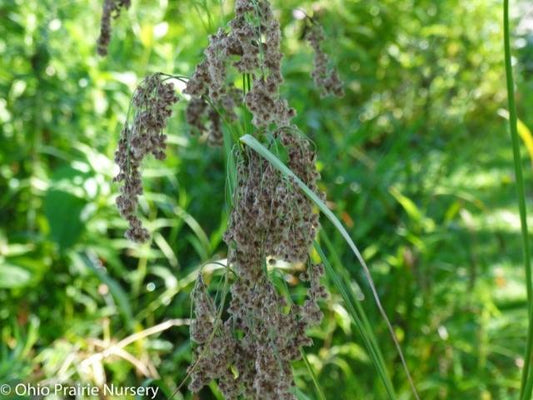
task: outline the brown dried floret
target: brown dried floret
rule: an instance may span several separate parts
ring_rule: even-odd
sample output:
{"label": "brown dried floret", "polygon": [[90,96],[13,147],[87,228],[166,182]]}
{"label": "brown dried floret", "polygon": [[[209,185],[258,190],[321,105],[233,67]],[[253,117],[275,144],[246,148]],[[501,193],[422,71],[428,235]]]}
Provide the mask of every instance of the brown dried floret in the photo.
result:
{"label": "brown dried floret", "polygon": [[214,107],[205,100],[205,96],[199,97],[192,97],[187,106],[186,111],[186,122],[193,128],[192,133],[206,134],[208,144],[214,146],[220,146],[223,142],[223,134],[222,125],[223,119],[228,122],[236,121],[237,117],[236,109],[238,102],[242,101],[242,91],[233,87],[229,87],[216,103],[216,107]]}
{"label": "brown dried floret", "polygon": [[209,145],[214,146],[220,146],[223,142],[223,138],[222,123],[220,115],[215,109],[211,109],[208,114],[209,122],[208,141]]}
{"label": "brown dried floret", "polygon": [[191,375],[190,390],[197,391],[214,379],[220,379],[220,388],[227,398],[235,398],[238,392],[238,386],[230,369],[231,365],[235,363],[234,357],[236,342],[231,333],[230,323],[223,324],[218,318],[216,307],[207,293],[207,289],[199,273],[192,295],[194,310],[194,317],[190,329],[191,338],[197,345],[195,349],[195,359],[189,370]]}
{"label": "brown dried floret", "polygon": [[239,60],[233,63],[233,65],[239,73],[253,73],[256,69],[260,67],[260,58],[259,60],[260,48],[258,44],[260,37],[260,33],[257,28],[249,21],[244,16],[238,16],[230,22],[231,32],[228,37],[227,44],[228,48],[227,55],[240,55]]}
{"label": "brown dried floret", "polygon": [[[254,152],[249,152],[246,159],[238,168],[238,184],[234,198],[234,207],[230,219],[230,223],[225,235],[225,241],[237,249],[230,253],[230,262],[239,264],[239,253],[257,255],[261,257],[272,256],[292,262],[306,262],[308,250],[314,238],[318,225],[318,215],[314,212],[312,203],[291,180],[286,178],[267,161]],[[319,175],[315,167],[315,155],[305,138],[289,129],[281,128],[274,132],[274,137],[279,140],[288,153],[288,165],[299,178],[313,190],[317,191],[316,183]]]}
{"label": "brown dried floret", "polygon": [[235,3],[235,17],[229,24],[228,31],[221,29],[214,35],[210,35],[208,48],[204,51],[205,58],[197,67],[184,92],[195,97],[208,96],[211,103],[217,103],[231,92],[233,88],[227,81],[228,71],[228,62],[231,60],[238,73],[250,75],[252,82],[245,99],[245,104],[253,115],[252,123],[257,127],[262,128],[274,124],[280,126],[290,126],[290,121],[296,114],[295,110],[290,108],[286,100],[280,98],[278,91],[283,81],[281,70],[282,53],[280,49],[281,41],[281,30],[278,21],[274,16],[268,1],[264,0],[250,1],[242,0]]}
{"label": "brown dried floret", "polygon": [[280,295],[265,273],[261,274],[255,281],[240,279],[234,283],[231,290],[232,298],[229,312],[235,329],[245,334],[232,349],[233,353],[234,366],[239,378],[231,382],[237,386],[237,392],[250,399],[294,399],[291,390],[293,379],[291,368],[291,362],[300,358],[300,347],[312,345],[312,340],[306,336],[306,329],[318,323],[322,316],[317,304],[317,294],[320,290],[318,268],[311,265],[309,274],[314,277],[306,300],[303,306],[288,305],[284,297]]}
{"label": "brown dried floret", "polygon": [[267,127],[273,123],[279,126],[285,127],[290,125],[291,119],[296,115],[296,111],[288,106],[287,101],[279,98],[276,92],[276,88],[269,87],[269,82],[262,79],[256,79],[253,84],[252,90],[247,93],[245,99],[246,105],[253,115],[252,123],[258,128]]}
{"label": "brown dried floret", "polygon": [[104,0],[101,20],[101,24],[100,35],[97,42],[97,51],[99,55],[104,56],[108,54],[108,48],[111,37],[111,18],[115,19],[119,17],[122,9],[128,9],[131,4],[131,0]]}
{"label": "brown dried floret", "polygon": [[320,88],[322,96],[333,95],[340,97],[344,96],[343,84],[339,78],[337,70],[328,66],[330,62],[329,58],[323,50],[322,47],[322,43],[324,40],[324,31],[322,27],[314,21],[311,21],[311,25],[306,35],[307,40],[313,49],[315,54],[314,59],[314,67],[311,75],[318,88]]}
{"label": "brown dried floret", "polygon": [[[313,343],[306,335],[306,329],[320,322],[322,315],[317,301],[327,295],[319,280],[324,267],[310,266],[306,274],[310,286],[307,298],[302,305],[290,305],[273,284],[265,267],[267,255],[293,262],[307,262],[307,254],[318,225],[318,217],[313,211],[312,205],[291,180],[286,179],[266,161],[253,151],[245,153],[238,167],[237,186],[235,190],[234,205],[229,226],[224,238],[229,247],[228,261],[237,278],[230,288],[231,298],[227,312],[229,316],[222,330],[212,326],[205,317],[208,306],[199,307],[197,314],[198,321],[191,328],[192,338],[201,343],[196,353],[201,367],[190,385],[191,390],[197,391],[212,379],[217,379],[228,399],[242,396],[253,399],[294,399],[291,389],[293,382],[291,362],[300,358],[300,348]],[[291,128],[280,128],[273,133],[274,145],[284,147],[290,168],[313,190],[317,190],[314,152],[306,140]],[[213,352],[206,341],[210,327],[214,341],[223,338],[232,344],[224,346],[225,353]],[[223,361],[211,364],[214,356]],[[200,304],[208,304],[206,300],[195,300]],[[200,354],[208,354],[203,362]],[[230,335],[235,330],[241,335]],[[214,348],[223,348],[218,343]]]}
{"label": "brown dried floret", "polygon": [[125,235],[129,239],[136,242],[145,242],[149,237],[147,230],[143,228],[140,219],[134,215],[138,204],[138,196],[143,193],[140,169],[141,163],[145,156],[151,153],[155,158],[161,160],[165,158],[166,136],[162,133],[172,112],[171,106],[179,100],[175,94],[173,84],[162,81],[160,73],[148,76],[135,91],[132,102],[135,112],[133,122],[130,126],[127,122],[122,131],[115,155],[115,161],[121,170],[113,181],[123,183],[116,201],[117,206],[121,215],[128,220],[130,227]]}
{"label": "brown dried floret", "polygon": [[193,133],[198,132],[201,134],[206,131],[206,126],[205,117],[208,106],[208,104],[203,97],[193,97],[189,102],[186,109],[186,120],[189,125],[193,128]]}

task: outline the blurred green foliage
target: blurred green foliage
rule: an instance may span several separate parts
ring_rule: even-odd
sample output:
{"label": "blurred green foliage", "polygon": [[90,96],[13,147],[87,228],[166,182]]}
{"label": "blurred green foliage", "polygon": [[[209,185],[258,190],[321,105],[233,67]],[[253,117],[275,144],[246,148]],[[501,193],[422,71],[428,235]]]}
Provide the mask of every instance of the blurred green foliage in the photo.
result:
{"label": "blurred green foliage", "polygon": [[[136,246],[123,239],[124,224],[114,207],[113,155],[132,91],[146,73],[158,71],[189,75],[200,58],[208,37],[229,15],[232,4],[215,0],[155,1],[139,0],[114,23],[110,54],[106,59],[95,57],[101,2],[37,0],[0,0],[0,353],[0,382],[80,383],[160,386],[160,398],[169,397],[185,377],[191,355],[187,327],[181,319],[190,317],[189,293],[202,263],[226,257],[222,239],[227,216],[223,151],[209,148],[199,138],[189,135],[180,103],[168,130],[170,146],[165,164],[148,162],[142,209],[154,238],[148,245]],[[274,2],[284,25],[284,94],[298,111],[297,124],[316,144],[322,176],[330,207],[340,216],[366,257],[423,399],[509,399],[517,397],[527,321],[517,213],[514,201],[512,158],[504,121],[497,112],[506,106],[499,0],[417,0],[287,0]],[[316,343],[307,356],[328,399],[379,399],[383,389],[337,292],[324,305],[326,319],[311,333]],[[321,99],[309,76],[313,55],[302,40],[303,26],[298,9],[317,16],[327,32],[326,46],[347,85],[344,99]],[[533,115],[526,113],[533,105],[533,30],[531,26],[515,35],[519,112],[525,126],[533,127]],[[325,250],[344,271],[362,297],[369,298],[365,280],[340,236],[324,221]],[[370,317],[401,398],[409,398],[409,389],[384,324],[370,300],[361,302]],[[312,381],[303,363],[294,364],[298,387],[312,399]],[[214,263],[204,269],[214,284],[220,279],[219,268]],[[134,338],[114,353],[105,352],[125,338]],[[524,150],[526,180],[531,183],[531,165]],[[214,386],[199,398],[221,398]],[[192,398],[183,387],[176,398]],[[151,327],[162,329],[143,337]]]}

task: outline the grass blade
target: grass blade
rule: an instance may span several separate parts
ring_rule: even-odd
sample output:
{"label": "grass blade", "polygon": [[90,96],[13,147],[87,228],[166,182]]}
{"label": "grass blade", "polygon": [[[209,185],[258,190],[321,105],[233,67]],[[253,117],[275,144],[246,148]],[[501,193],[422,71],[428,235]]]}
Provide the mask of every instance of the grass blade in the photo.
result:
{"label": "grass blade", "polygon": [[395,392],[380,351],[365,313],[359,301],[357,301],[355,296],[347,283],[342,281],[339,275],[333,269],[319,243],[315,241],[314,246],[324,265],[328,276],[333,282],[342,296],[348,311],[351,316],[355,326],[362,339],[372,361],[378,373],[390,399],[396,399]]}
{"label": "grass blade", "polygon": [[322,400],[326,400],[326,398],[320,385],[318,381],[318,379],[310,363],[304,350],[301,350],[302,358],[312,379],[314,385],[319,399]]}
{"label": "grass blade", "polygon": [[526,282],[528,305],[529,323],[524,367],[522,377],[520,398],[524,400],[530,399],[533,387],[533,378],[530,373],[531,367],[533,336],[533,295],[532,278],[528,232],[524,182],[522,170],[519,140],[517,129],[517,117],[515,101],[513,72],[511,58],[509,16],[509,0],[504,0],[503,7],[504,42],[505,64],[507,89],[509,112],[509,125],[512,141],[513,154],[517,193],[521,226],[523,254],[526,277]]}
{"label": "grass blade", "polygon": [[78,253],[71,253],[74,260],[84,265],[98,277],[101,282],[107,285],[112,296],[116,302],[118,310],[122,317],[125,324],[131,332],[134,330],[134,320],[128,296],[120,284],[106,272],[106,270],[98,265],[94,262],[95,256],[84,252]]}

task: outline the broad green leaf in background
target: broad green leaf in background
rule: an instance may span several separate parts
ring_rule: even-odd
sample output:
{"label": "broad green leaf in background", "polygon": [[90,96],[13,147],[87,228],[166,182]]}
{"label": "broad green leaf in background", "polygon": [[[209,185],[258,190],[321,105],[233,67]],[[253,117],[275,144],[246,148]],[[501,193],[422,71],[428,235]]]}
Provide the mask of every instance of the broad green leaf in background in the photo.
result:
{"label": "broad green leaf in background", "polygon": [[66,250],[77,242],[84,229],[84,223],[82,220],[82,213],[84,208],[88,202],[86,193],[81,186],[86,181],[88,174],[84,171],[69,166],[65,166],[56,170],[51,179],[51,183],[44,197],[43,203],[44,213],[48,221],[51,237],[58,245],[61,250]]}
{"label": "broad green leaf in background", "polygon": [[80,236],[83,231],[84,227],[81,217],[83,209],[86,204],[86,201],[67,192],[52,189],[48,191],[44,199],[44,211],[50,227],[50,234],[52,238],[59,246],[63,251],[78,242]]}
{"label": "broad green leaf in background", "polygon": [[32,276],[28,270],[23,268],[19,266],[6,263],[0,263],[0,289],[8,289],[21,288],[25,286],[31,282]]}

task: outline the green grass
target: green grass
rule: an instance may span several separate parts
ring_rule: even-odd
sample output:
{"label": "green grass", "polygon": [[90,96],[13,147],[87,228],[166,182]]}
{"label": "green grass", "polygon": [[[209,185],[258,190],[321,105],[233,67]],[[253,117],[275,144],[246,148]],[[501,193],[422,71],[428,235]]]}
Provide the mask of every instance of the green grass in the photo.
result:
{"label": "green grass", "polygon": [[522,161],[520,153],[520,140],[518,135],[517,126],[518,122],[515,101],[514,82],[511,58],[509,19],[509,0],[504,0],[503,5],[504,48],[508,103],[509,109],[509,125],[512,141],[512,146],[516,181],[517,197],[519,208],[520,219],[522,238],[523,254],[528,302],[529,325],[527,343],[524,358],[524,365],[521,386],[521,391],[520,398],[524,400],[531,398],[533,387],[533,377],[530,370],[533,356],[532,352],[533,340],[533,288],[528,228],[527,217],[525,187],[522,169]]}

